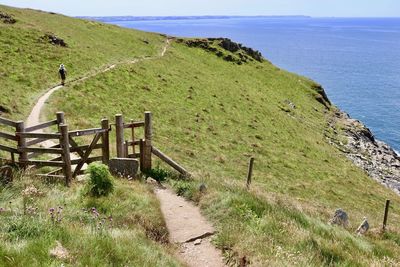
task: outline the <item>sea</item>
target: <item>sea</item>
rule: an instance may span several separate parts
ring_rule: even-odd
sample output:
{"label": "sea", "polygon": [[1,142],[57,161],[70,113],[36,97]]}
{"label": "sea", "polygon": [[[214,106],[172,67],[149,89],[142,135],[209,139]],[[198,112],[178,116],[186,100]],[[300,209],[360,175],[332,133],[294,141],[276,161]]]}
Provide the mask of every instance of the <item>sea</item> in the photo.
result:
{"label": "sea", "polygon": [[300,16],[298,17],[181,17],[177,18],[165,17],[142,18],[134,17],[118,17],[96,18],[103,21],[125,27],[183,37],[226,37],[262,52],[265,57],[280,68],[309,77],[322,85],[333,103],[352,117],[361,121],[369,127],[377,139],[384,141],[400,152],[400,18],[317,18]]}

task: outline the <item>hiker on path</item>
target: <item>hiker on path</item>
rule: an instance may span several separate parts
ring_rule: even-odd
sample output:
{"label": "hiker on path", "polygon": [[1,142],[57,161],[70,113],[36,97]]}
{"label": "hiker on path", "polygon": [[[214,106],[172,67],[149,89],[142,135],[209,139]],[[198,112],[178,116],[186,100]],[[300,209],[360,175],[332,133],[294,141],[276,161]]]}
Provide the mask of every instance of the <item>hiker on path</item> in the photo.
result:
{"label": "hiker on path", "polygon": [[67,72],[65,67],[64,64],[61,64],[59,68],[59,73],[61,80],[61,85],[63,85],[64,87]]}

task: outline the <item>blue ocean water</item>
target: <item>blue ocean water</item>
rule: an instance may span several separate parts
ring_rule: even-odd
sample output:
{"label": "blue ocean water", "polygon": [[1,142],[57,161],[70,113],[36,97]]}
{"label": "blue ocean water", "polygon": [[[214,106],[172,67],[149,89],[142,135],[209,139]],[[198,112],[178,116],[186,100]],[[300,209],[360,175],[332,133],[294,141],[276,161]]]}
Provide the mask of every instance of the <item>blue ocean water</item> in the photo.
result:
{"label": "blue ocean water", "polygon": [[386,142],[400,152],[400,18],[315,18],[299,17],[277,18],[254,17],[247,18],[203,19],[132,21],[107,21],[120,26],[184,37],[228,37],[247,46],[260,50],[265,57],[281,68],[309,77],[322,84],[333,103],[352,116],[364,122],[372,131],[377,138]]}

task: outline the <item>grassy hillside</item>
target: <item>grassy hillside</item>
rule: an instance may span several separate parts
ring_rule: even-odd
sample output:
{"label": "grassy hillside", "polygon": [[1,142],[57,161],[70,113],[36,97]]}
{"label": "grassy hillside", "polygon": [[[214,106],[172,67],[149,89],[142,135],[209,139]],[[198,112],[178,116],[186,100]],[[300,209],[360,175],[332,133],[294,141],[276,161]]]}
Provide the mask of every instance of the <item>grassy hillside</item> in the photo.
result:
{"label": "grassy hillside", "polygon": [[[105,198],[92,198],[84,194],[83,183],[75,183],[71,188],[67,188],[63,185],[41,183],[34,174],[18,176],[12,187],[0,189],[0,266],[59,266],[63,264],[67,266],[177,266],[181,265],[167,252],[165,245],[168,235],[158,204],[149,188],[141,183],[117,180],[114,194]],[[57,246],[58,241],[68,254],[59,249],[57,253],[52,252]],[[53,217],[50,210],[54,208]]]}
{"label": "grassy hillside", "polygon": [[[11,16],[17,21],[13,24],[4,23],[0,19],[0,88],[0,106],[7,111],[5,115],[14,118],[24,118],[30,110],[33,102],[42,94],[44,89],[59,83],[58,72],[58,66],[64,62],[68,72],[69,80],[80,77],[88,73],[104,68],[104,66],[141,56],[154,55],[158,53],[163,43],[164,38],[158,35],[124,29],[91,21],[73,19],[60,15],[36,11],[11,8],[0,5],[0,11]],[[64,40],[67,47],[52,44],[45,36],[47,34],[54,35]]]}
{"label": "grassy hillside", "polygon": [[[320,97],[313,82],[305,78],[283,71],[266,62],[253,61],[240,65],[226,61],[212,53],[200,48],[189,48],[184,44],[175,42],[162,59],[121,67],[81,83],[70,86],[59,92],[52,98],[48,115],[60,108],[65,111],[70,123],[78,127],[90,127],[99,123],[99,118],[106,117],[112,118],[114,114],[122,112],[129,118],[140,118],[144,109],[154,112],[155,144],[192,171],[194,175],[194,181],[173,183],[180,193],[196,201],[219,228],[216,244],[234,261],[244,257],[256,265],[272,264],[277,265],[363,265],[399,262],[399,235],[395,232],[382,236],[356,237],[353,233],[365,215],[373,227],[379,227],[385,199],[390,198],[395,201],[391,214],[391,225],[395,226],[400,221],[398,203],[399,197],[375,182],[354,166],[338,151],[326,142],[325,134],[327,118],[336,110],[333,106],[330,111],[316,99]],[[341,207],[350,214],[351,227],[348,231],[326,224],[335,209]],[[250,191],[245,190],[245,180],[249,156],[256,156],[254,182]],[[207,183],[208,193],[201,196],[198,192],[200,182]],[[81,113],[90,114],[86,120],[78,119]],[[218,47],[224,54],[230,53]]]}
{"label": "grassy hillside", "polygon": [[[170,184],[182,195],[197,202],[208,217],[218,228],[215,243],[231,263],[249,262],[255,266],[319,266],[323,265],[352,266],[386,266],[400,264],[400,241],[398,196],[375,182],[354,166],[335,148],[328,144],[325,135],[328,119],[336,110],[323,105],[315,83],[303,77],[278,69],[267,61],[241,60],[245,52],[241,50],[233,54],[221,48],[215,39],[211,45],[197,48],[175,40],[164,57],[131,65],[127,64],[84,81],[70,84],[55,94],[49,103],[46,113],[53,118],[55,111],[64,110],[70,127],[98,127],[100,119],[122,112],[128,118],[141,118],[144,110],[151,110],[154,115],[154,144],[193,172],[193,179],[189,181],[170,180]],[[24,79],[13,79],[11,74],[0,75],[1,82],[27,106],[16,104],[9,116],[14,118],[26,114],[33,100],[44,88],[57,80],[53,71],[61,60],[80,75],[102,65],[139,55],[156,54],[164,40],[159,36],[48,14],[0,7],[8,12],[14,14],[18,22],[12,25],[1,25],[0,39],[5,33],[23,49],[24,44],[31,46],[29,53],[36,61],[33,76],[28,79],[32,84],[27,88]],[[79,225],[72,213],[67,221],[78,230],[76,235],[66,224],[63,234],[51,232],[42,246],[43,264],[51,261],[43,254],[58,240],[75,254],[76,264],[93,264],[80,258],[88,255],[85,249],[80,255],[78,243],[71,240],[76,236],[89,243],[95,238],[91,235],[80,235],[88,225]],[[147,218],[144,209],[155,211],[156,230],[162,232],[163,226],[154,197],[139,182],[132,186],[119,180],[119,190],[127,190],[126,201],[144,201],[146,205],[125,212],[138,212],[137,218]],[[364,237],[358,237],[353,233],[365,215],[374,229],[380,226],[385,198],[392,199],[388,234],[380,234],[374,231]],[[129,239],[134,247],[144,245],[148,249],[155,248],[151,264],[161,260],[159,255],[164,255],[168,249],[146,238],[146,230],[140,220],[125,225],[140,237]],[[22,255],[36,249],[35,241],[23,236],[23,244],[31,244],[26,251],[20,250],[22,245],[12,240],[1,246],[0,255],[6,259],[17,254],[21,263],[27,260]],[[61,48],[36,41],[46,31],[55,32],[71,44],[70,50],[62,50],[69,62],[49,56],[58,56]],[[72,189],[45,187],[46,196],[52,196],[55,189],[65,192],[72,207],[91,207],[80,200],[78,183]],[[336,207],[348,211],[351,225],[347,230],[327,224]],[[26,53],[8,55],[9,49],[0,46],[0,53],[13,62],[17,77],[22,77]],[[245,189],[245,179],[249,156],[256,156],[254,180],[250,190]],[[122,244],[130,244],[124,235],[99,241],[108,248],[123,249]],[[18,185],[2,190],[2,204],[14,198],[23,187]],[[8,220],[4,218],[1,239],[10,240],[7,224]],[[141,255],[134,254],[133,258],[115,257],[117,265]],[[199,193],[199,183],[206,183],[207,193]],[[167,256],[161,264],[177,264]],[[11,100],[2,96],[2,104],[10,106]],[[101,51],[94,50],[90,43],[97,43]],[[98,254],[100,259],[106,259],[101,248]],[[46,209],[45,201],[39,201],[40,208]],[[138,198],[143,192],[148,201]],[[132,42],[126,42],[126,36],[132,36]],[[115,251],[115,255],[128,255],[120,251]],[[151,44],[142,41],[145,37]],[[121,215],[120,207],[115,207]]]}

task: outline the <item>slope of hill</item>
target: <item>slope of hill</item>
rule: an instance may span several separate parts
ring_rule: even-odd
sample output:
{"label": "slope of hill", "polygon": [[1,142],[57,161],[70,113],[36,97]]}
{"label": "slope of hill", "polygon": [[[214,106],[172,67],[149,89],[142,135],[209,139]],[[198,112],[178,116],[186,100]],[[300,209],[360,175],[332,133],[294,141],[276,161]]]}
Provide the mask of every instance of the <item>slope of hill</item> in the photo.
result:
{"label": "slope of hill", "polygon": [[[108,65],[142,56],[149,56],[157,54],[163,43],[164,38],[159,35],[124,29],[91,21],[73,19],[60,15],[37,11],[18,9],[0,6],[0,11],[8,16],[12,17],[17,21],[13,23],[5,23],[0,19],[0,88],[0,101],[1,111],[14,118],[25,118],[33,103],[41,94],[44,89],[59,83],[58,72],[58,66],[63,62],[67,67],[69,79],[74,79],[103,68]],[[63,47],[60,39],[67,45]]]}
{"label": "slope of hill", "polygon": [[[246,262],[258,266],[279,265],[317,266],[326,265],[353,266],[372,266],[395,265],[400,263],[400,231],[396,226],[400,221],[397,195],[377,183],[356,167],[336,148],[329,144],[326,138],[326,131],[334,131],[327,125],[337,109],[329,104],[319,86],[305,78],[279,69],[265,60],[256,60],[249,49],[222,44],[223,40],[175,40],[164,57],[131,65],[122,65],[84,81],[69,84],[52,97],[47,110],[49,116],[59,110],[65,111],[71,127],[91,127],[99,123],[100,118],[122,113],[128,118],[140,118],[144,110],[151,110],[154,115],[155,145],[183,164],[194,174],[191,181],[170,180],[170,184],[182,195],[197,202],[204,212],[219,228],[214,243],[223,250],[227,259],[232,263]],[[328,221],[337,207],[348,211],[351,226],[347,229],[329,225]],[[385,198],[392,199],[388,232],[382,235],[379,231]],[[254,180],[250,190],[246,190],[245,179],[249,156],[256,156]],[[49,84],[32,78],[38,87],[29,92],[18,90],[14,94],[30,106],[33,93]],[[365,215],[374,230],[365,236],[358,237],[353,233]],[[149,51],[146,43],[139,40],[131,45],[136,52],[155,53],[155,48]],[[34,22],[50,15],[35,12],[10,9],[9,13],[27,12]],[[117,34],[126,35],[128,30],[97,24],[98,29],[111,27]],[[162,37],[134,32],[130,33],[155,38],[154,44],[160,44]],[[109,41],[92,35],[92,41],[107,46]],[[92,23],[63,17],[71,25]],[[36,39],[24,36],[19,41],[28,43]],[[201,194],[198,189],[202,182],[208,190]],[[99,52],[105,64],[108,51]],[[40,54],[39,48],[33,46],[31,54]],[[14,81],[15,88],[21,88],[22,81]],[[24,65],[18,60],[16,69]],[[56,19],[51,27],[58,28]],[[22,114],[29,108],[18,110]],[[75,34],[84,34],[79,29]]]}

